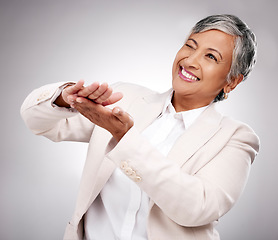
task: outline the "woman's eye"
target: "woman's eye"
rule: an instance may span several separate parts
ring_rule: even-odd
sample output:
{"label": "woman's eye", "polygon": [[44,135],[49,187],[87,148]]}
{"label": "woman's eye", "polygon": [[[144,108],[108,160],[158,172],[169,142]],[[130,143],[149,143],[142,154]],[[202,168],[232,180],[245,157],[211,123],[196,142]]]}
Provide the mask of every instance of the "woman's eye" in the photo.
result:
{"label": "woman's eye", "polygon": [[189,48],[194,49],[193,46],[189,45],[190,44],[185,44],[185,46],[187,46]]}
{"label": "woman's eye", "polygon": [[216,57],[212,54],[208,54],[207,56],[211,59],[217,62],[218,61]]}

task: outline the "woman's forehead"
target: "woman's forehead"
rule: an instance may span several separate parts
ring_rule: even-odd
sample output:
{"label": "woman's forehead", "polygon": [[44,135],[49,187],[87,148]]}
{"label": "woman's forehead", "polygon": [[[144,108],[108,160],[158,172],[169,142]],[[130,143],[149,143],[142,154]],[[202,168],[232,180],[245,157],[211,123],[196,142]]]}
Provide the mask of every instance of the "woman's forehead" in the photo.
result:
{"label": "woman's forehead", "polygon": [[216,49],[221,52],[229,54],[232,53],[235,46],[235,36],[226,33],[219,30],[209,30],[203,32],[197,33],[193,33],[188,37],[187,41],[191,41],[199,47],[206,48],[211,48]]}

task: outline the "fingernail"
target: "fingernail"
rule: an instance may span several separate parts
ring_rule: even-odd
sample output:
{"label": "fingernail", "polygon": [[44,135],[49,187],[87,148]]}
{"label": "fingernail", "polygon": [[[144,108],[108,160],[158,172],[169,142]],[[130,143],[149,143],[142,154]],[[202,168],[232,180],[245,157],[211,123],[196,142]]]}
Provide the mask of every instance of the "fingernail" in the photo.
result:
{"label": "fingernail", "polygon": [[81,103],[82,103],[82,98],[78,98],[77,97],[76,102]]}

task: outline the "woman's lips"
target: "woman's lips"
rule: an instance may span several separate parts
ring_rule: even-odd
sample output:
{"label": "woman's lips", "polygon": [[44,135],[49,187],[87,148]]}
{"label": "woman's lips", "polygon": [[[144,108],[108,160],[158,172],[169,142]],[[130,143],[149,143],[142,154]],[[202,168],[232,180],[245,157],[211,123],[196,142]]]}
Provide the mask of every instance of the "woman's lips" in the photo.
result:
{"label": "woman's lips", "polygon": [[200,79],[191,73],[187,71],[182,67],[180,68],[178,73],[181,78],[186,81],[191,82],[195,82],[200,80]]}

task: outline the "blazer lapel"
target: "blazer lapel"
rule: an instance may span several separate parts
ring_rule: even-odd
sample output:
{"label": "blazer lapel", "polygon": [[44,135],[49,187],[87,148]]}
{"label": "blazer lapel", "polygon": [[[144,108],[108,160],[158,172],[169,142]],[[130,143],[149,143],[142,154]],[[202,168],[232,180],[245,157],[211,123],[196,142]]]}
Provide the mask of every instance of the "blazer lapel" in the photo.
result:
{"label": "blazer lapel", "polygon": [[171,93],[172,89],[169,90],[161,94],[154,94],[142,97],[135,101],[127,111],[134,119],[134,126],[140,131],[142,131],[154,121],[161,113],[163,109],[166,99],[169,95]]}
{"label": "blazer lapel", "polygon": [[169,159],[172,159],[177,162],[180,167],[182,167],[190,157],[208,141],[220,128],[220,122],[223,116],[215,110],[214,107],[215,104],[210,105],[197,119],[186,131],[177,141],[171,150],[168,155]]}
{"label": "blazer lapel", "polygon": [[[199,149],[221,128],[220,123],[223,116],[215,110],[215,104],[211,104],[198,118],[186,131],[177,141],[169,153],[168,158],[173,160],[177,162],[180,167]],[[164,93],[160,94],[154,94],[143,97],[134,102],[130,108],[126,111],[134,118],[134,123],[136,128],[140,131],[142,131],[154,121],[161,113],[163,109],[166,99],[169,95],[172,90],[171,88],[170,90]]]}

